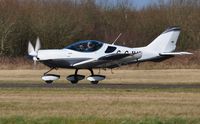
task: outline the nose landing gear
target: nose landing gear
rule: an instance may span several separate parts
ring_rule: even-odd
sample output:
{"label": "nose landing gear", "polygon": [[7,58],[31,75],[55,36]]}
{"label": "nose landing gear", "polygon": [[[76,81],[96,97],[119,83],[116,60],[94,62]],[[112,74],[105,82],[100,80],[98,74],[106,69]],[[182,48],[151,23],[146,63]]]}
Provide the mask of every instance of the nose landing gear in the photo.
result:
{"label": "nose landing gear", "polygon": [[54,83],[52,82],[59,79],[60,79],[60,75],[52,74],[46,74],[49,72],[53,70],[54,69],[56,68],[51,68],[51,69],[44,73],[43,77],[42,75],[42,80],[43,80],[48,84]]}
{"label": "nose landing gear", "polygon": [[42,79],[48,84],[54,83],[52,82],[59,79],[60,79],[60,75],[51,74],[47,74],[43,76],[42,75]]}

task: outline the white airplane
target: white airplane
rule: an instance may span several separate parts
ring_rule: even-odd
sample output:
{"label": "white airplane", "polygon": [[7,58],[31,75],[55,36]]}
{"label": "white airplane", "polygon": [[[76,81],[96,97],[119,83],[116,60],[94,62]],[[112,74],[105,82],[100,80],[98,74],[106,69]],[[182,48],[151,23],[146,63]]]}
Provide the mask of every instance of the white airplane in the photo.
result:
{"label": "white airplane", "polygon": [[28,54],[33,58],[34,62],[38,61],[50,67],[49,71],[45,72],[42,78],[46,83],[51,83],[56,80],[60,79],[60,75],[48,74],[51,70],[60,68],[64,68],[75,69],[75,73],[66,77],[67,80],[74,84],[78,83],[78,81],[82,80],[86,77],[83,75],[79,75],[77,70],[84,69],[88,69],[92,74],[86,78],[93,84],[97,84],[100,81],[105,79],[105,76],[101,75],[95,75],[93,71],[94,68],[110,68],[110,69],[124,65],[141,62],[148,61],[161,61],[175,56],[176,55],[187,55],[193,53],[185,52],[172,52],[175,50],[178,37],[180,33],[180,27],[171,27],[166,30],[148,45],[144,47],[135,48],[131,48],[122,46],[119,46],[114,44],[117,39],[111,44],[105,43],[99,41],[93,40],[86,40],[77,42],[70,45],[62,49],[52,49],[40,50],[40,43],[39,38],[37,39],[35,49],[34,49],[32,44],[29,41],[28,50]]}

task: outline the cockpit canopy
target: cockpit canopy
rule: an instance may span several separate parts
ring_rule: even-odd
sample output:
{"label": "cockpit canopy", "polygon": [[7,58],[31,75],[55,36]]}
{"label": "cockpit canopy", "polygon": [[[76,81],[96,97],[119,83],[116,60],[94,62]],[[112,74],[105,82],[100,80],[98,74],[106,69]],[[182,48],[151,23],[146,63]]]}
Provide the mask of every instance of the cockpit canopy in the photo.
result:
{"label": "cockpit canopy", "polygon": [[82,41],[79,41],[70,45],[66,47],[65,48],[65,49],[69,49],[81,52],[93,52],[99,50],[103,45],[103,43],[99,41],[93,40],[86,40]]}

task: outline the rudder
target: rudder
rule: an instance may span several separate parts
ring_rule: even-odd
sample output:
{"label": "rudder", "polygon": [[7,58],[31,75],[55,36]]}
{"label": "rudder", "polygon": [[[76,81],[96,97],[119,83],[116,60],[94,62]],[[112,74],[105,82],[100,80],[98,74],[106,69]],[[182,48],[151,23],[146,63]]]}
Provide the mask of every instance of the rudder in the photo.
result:
{"label": "rudder", "polygon": [[177,41],[181,30],[180,27],[176,26],[172,27],[170,27],[167,29],[147,46],[146,48],[160,53],[165,52],[171,52],[175,50]]}

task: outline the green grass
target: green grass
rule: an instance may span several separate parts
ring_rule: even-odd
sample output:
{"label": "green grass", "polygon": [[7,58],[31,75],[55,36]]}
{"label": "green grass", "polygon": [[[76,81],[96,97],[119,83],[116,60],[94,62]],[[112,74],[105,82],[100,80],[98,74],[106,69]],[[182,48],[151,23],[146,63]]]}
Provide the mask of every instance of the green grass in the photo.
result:
{"label": "green grass", "polygon": [[[200,89],[196,88],[192,89],[179,88],[165,89],[156,89],[152,88],[144,89],[116,89],[104,88],[100,89],[86,88],[80,88],[75,87],[71,88],[0,88],[0,124],[200,124],[200,98]],[[107,81],[101,83],[114,83],[112,82],[121,83],[152,83],[167,84],[168,82],[172,84],[182,84],[200,83],[200,78],[199,74],[200,70],[125,70],[126,74],[120,70],[116,70],[116,74],[112,75],[107,72],[104,73],[109,76]],[[0,83],[34,83],[32,82],[43,83],[40,78],[44,71],[45,70],[22,70],[8,71],[4,70],[0,72]],[[58,83],[63,82],[61,83],[68,82],[63,78],[67,75],[73,73],[73,71],[67,72],[62,70],[58,72],[62,75],[62,79]],[[85,81],[84,83],[89,83]]]}
{"label": "green grass", "polygon": [[[196,69],[168,69],[166,70],[112,70],[115,72],[112,75],[110,71],[102,71],[101,73],[102,75],[106,75],[106,80],[105,80],[100,83],[130,83],[128,84],[135,83],[151,83],[168,84],[172,84],[181,83],[185,84],[200,83],[200,75],[199,77],[200,70]],[[0,83],[44,83],[41,79],[41,77],[48,69],[44,70],[0,70]],[[55,70],[50,73],[61,75],[61,79],[55,82],[56,83],[68,83],[70,82],[66,81],[66,76],[72,74],[74,74],[74,70],[65,70],[61,69],[59,70]],[[80,69],[79,74],[84,74],[87,78],[90,74],[88,70],[81,70]],[[83,80],[79,82],[82,83],[90,83],[86,80]],[[98,70],[94,70],[96,75],[97,73],[98,75]]]}
{"label": "green grass", "polygon": [[76,87],[64,88],[36,88],[38,87],[32,88],[28,88],[30,87],[24,88],[0,88],[0,93],[3,92],[8,92],[17,93],[21,92],[36,93],[36,92],[51,93],[55,92],[57,93],[61,93],[65,92],[70,93],[83,93],[81,94],[88,93],[105,93],[112,94],[121,93],[126,92],[124,93],[144,92],[148,93],[149,92],[160,92],[177,93],[183,92],[188,93],[186,92],[191,93],[189,92],[196,93],[200,93],[200,89],[198,88],[164,88],[166,89],[158,88],[128,88],[124,89],[110,88],[83,88],[78,87],[74,86]]}
{"label": "green grass", "polygon": [[0,124],[196,124],[200,123],[200,119],[192,119],[177,118],[161,119],[157,117],[153,118],[132,119],[130,118],[98,118],[94,116],[86,117],[80,117],[76,118],[70,117],[48,117],[32,118],[28,118],[20,116],[12,116],[14,117],[0,118]]}
{"label": "green grass", "polygon": [[164,91],[160,90],[148,89],[117,90],[118,89],[86,89],[74,88],[64,89],[60,88],[56,89],[43,89],[38,88],[34,89],[29,88],[21,89],[10,88],[6,89],[0,89],[0,118],[9,118],[17,115],[27,120],[27,118],[33,119],[37,119],[41,117],[71,117],[71,119],[76,118],[86,118],[91,117],[95,118],[100,119],[105,117],[114,119],[119,118],[135,119],[152,118],[156,117],[165,118],[172,118],[176,117],[194,119],[199,117],[200,112],[199,108],[200,104],[200,96],[199,91],[195,90],[195,91],[190,90],[186,91],[179,89],[178,91],[174,90]]}

